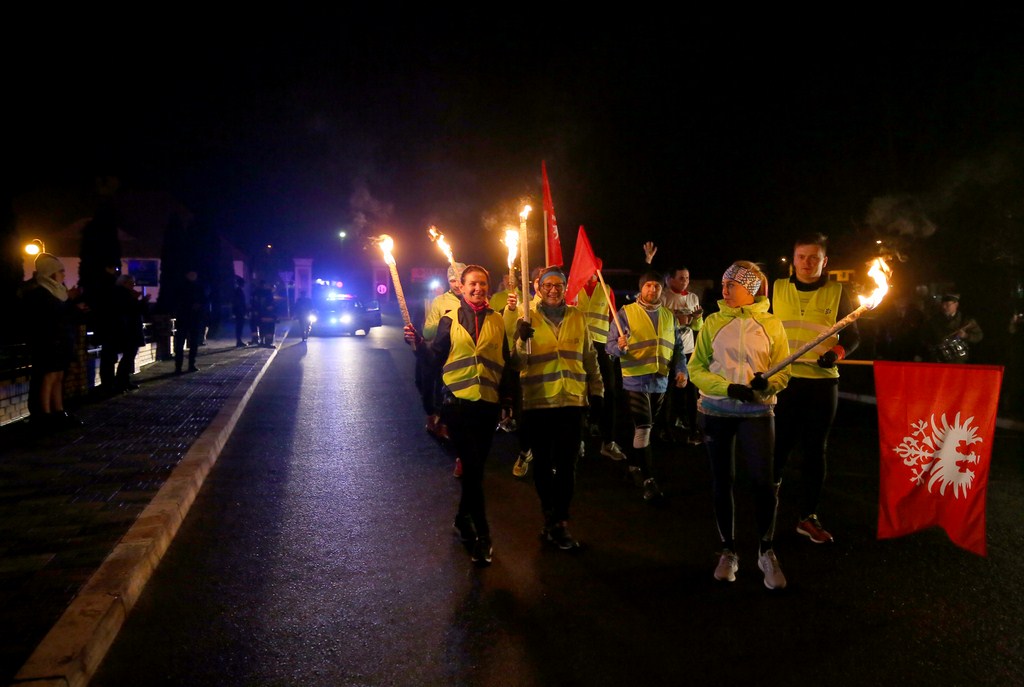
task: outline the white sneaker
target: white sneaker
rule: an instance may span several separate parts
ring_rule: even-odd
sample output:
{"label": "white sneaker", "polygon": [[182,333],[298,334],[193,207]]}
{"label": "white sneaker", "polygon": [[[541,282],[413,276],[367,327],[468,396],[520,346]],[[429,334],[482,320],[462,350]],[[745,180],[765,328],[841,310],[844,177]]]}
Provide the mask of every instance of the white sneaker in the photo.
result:
{"label": "white sneaker", "polygon": [[782,589],[786,587],[787,582],[776,557],[773,550],[770,549],[759,555],[758,562],[758,567],[764,574],[764,584],[769,589]]}
{"label": "white sneaker", "polygon": [[715,580],[734,582],[736,578],[735,574],[738,569],[738,555],[730,550],[724,549],[721,554],[714,575]]}
{"label": "white sneaker", "polygon": [[611,442],[603,443],[600,452],[603,455],[615,461],[625,460],[626,456],[616,442],[612,441]]}

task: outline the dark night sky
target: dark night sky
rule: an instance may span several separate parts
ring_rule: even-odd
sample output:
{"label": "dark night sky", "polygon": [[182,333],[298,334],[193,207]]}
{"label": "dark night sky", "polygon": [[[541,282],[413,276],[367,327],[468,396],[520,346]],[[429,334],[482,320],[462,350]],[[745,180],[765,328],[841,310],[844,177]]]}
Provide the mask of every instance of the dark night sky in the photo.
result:
{"label": "dark night sky", "polygon": [[352,227],[360,210],[370,221],[369,231],[390,230],[406,247],[429,251],[424,228],[435,222],[449,235],[459,258],[496,265],[502,260],[497,238],[483,229],[525,195],[540,201],[540,160],[547,160],[566,252],[582,222],[608,264],[636,265],[643,239],[659,242],[668,262],[683,259],[712,279],[735,257],[768,259],[788,251],[793,235],[814,229],[841,236],[861,224],[871,198],[892,194],[933,194],[956,167],[1005,145],[1020,147],[1024,109],[1024,48],[1019,15],[923,21],[918,17],[712,16],[634,20],[560,18],[544,25],[542,15],[507,26],[469,14],[454,25],[437,16],[391,23],[340,13],[319,16],[215,19],[129,16],[68,18],[57,28],[37,17],[23,21],[10,58],[16,190],[88,183],[98,173],[115,174],[125,188],[166,188],[182,199],[205,222],[247,246],[269,241],[301,251],[331,247],[338,226]]}

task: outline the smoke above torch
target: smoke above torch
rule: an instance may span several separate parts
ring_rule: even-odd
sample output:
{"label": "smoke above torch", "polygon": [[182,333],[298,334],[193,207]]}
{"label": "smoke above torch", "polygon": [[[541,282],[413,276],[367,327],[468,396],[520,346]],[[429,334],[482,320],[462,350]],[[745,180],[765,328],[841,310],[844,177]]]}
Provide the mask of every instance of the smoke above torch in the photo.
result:
{"label": "smoke above torch", "polygon": [[763,373],[764,377],[769,377],[775,374],[830,337],[834,335],[857,320],[866,312],[874,309],[880,305],[889,289],[887,278],[892,273],[886,262],[879,257],[872,261],[868,274],[876,283],[876,289],[868,296],[859,296],[860,306],[819,336],[803,345],[788,357]]}
{"label": "smoke above torch", "polygon": [[370,239],[378,243],[385,262],[389,267],[405,326],[411,325],[412,323],[403,289],[400,280],[395,259],[392,252],[394,248],[394,241],[387,233]]}

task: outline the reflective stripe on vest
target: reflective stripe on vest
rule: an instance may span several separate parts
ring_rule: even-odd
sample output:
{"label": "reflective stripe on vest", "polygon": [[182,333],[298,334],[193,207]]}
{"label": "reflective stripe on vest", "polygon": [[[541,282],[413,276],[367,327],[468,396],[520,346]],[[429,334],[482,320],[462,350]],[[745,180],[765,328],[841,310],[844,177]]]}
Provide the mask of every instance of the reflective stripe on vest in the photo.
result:
{"label": "reflective stripe on vest", "polygon": [[[660,307],[658,311],[658,332],[656,333],[647,310],[637,303],[630,303],[623,310],[626,316],[630,333],[629,349],[621,355],[621,367],[623,376],[638,376],[657,373],[664,376],[668,375],[674,348],[674,317],[666,308]],[[640,340],[633,341],[634,337]]]}
{"label": "reflective stripe on vest", "polygon": [[588,295],[584,289],[580,291],[578,297],[578,308],[584,315],[593,341],[603,347],[608,338],[609,328],[609,305],[603,289],[598,285],[594,290],[593,295]]}
{"label": "reflective stripe on vest", "polygon": [[[800,293],[790,279],[779,279],[774,283],[772,299],[772,311],[783,323],[791,351],[795,351],[827,330],[836,323],[843,285],[835,281],[828,281],[821,287],[810,293],[810,298],[801,312]],[[833,335],[811,349],[799,358],[792,367],[793,377],[816,378],[835,378],[840,375],[836,368],[825,369],[817,366],[817,359],[839,343],[838,335]]]}
{"label": "reflective stripe on vest", "polygon": [[558,398],[562,394],[581,397],[586,395],[586,374],[583,365],[583,345],[586,325],[584,316],[576,308],[568,307],[558,330],[557,341],[554,330],[543,316],[537,313],[535,308],[531,313],[531,322],[535,331],[530,343],[532,349],[527,367],[521,371],[521,387],[524,401]]}
{"label": "reflective stripe on vest", "polygon": [[457,310],[443,315],[452,321],[450,333],[451,345],[448,357],[442,371],[442,379],[445,385],[457,398],[469,401],[482,401],[498,402],[498,388],[504,365],[502,350],[502,340],[505,335],[501,317],[492,311],[486,316],[477,341],[473,341],[472,335],[457,321]]}

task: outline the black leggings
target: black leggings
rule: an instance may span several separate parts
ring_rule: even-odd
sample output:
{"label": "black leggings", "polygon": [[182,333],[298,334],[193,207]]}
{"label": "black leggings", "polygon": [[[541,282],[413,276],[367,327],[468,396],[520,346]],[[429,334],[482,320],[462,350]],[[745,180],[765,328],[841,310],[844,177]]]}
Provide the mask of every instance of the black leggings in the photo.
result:
{"label": "black leggings", "polygon": [[528,410],[524,412],[525,426],[529,434],[529,440],[533,453],[533,471],[535,483],[546,525],[550,526],[569,519],[569,509],[575,486],[575,470],[581,437],[581,421],[585,409],[581,407],[563,407],[559,408]]}
{"label": "black leggings", "polygon": [[820,496],[827,473],[826,452],[828,435],[836,413],[838,402],[838,379],[824,379],[791,378],[786,389],[778,394],[776,408],[775,481],[780,483],[790,454],[798,444],[801,448],[803,459],[801,467],[802,478],[798,491],[798,506],[801,519],[817,512]]}
{"label": "black leggings", "polygon": [[777,490],[773,483],[772,463],[774,434],[774,418],[770,416],[746,417],[726,417],[701,414],[698,419],[702,423],[712,471],[714,512],[720,536],[725,548],[735,551],[735,505],[733,492],[736,448],[744,460],[751,481],[755,504],[755,517],[762,550],[771,549],[778,503]]}
{"label": "black leggings", "polygon": [[486,516],[483,484],[485,461],[490,449],[500,411],[498,404],[482,401],[474,402],[458,400],[442,405],[442,418],[447,425],[456,456],[461,459],[462,467],[461,487],[462,493],[457,515],[471,517],[479,537],[489,536],[489,527]]}

